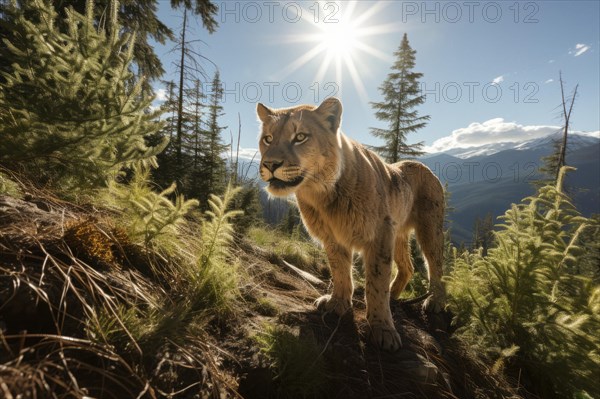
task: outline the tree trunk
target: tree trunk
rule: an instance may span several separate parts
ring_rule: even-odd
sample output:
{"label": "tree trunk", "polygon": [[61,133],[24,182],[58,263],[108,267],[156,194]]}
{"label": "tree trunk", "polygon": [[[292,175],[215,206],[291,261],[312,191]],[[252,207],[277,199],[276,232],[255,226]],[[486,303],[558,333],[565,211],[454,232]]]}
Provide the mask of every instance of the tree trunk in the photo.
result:
{"label": "tree trunk", "polygon": [[182,147],[183,125],[183,105],[185,61],[185,49],[186,41],[185,41],[187,17],[187,10],[184,8],[181,47],[180,70],[177,110],[178,114],[177,116],[176,137],[176,158],[177,168],[182,169]]}

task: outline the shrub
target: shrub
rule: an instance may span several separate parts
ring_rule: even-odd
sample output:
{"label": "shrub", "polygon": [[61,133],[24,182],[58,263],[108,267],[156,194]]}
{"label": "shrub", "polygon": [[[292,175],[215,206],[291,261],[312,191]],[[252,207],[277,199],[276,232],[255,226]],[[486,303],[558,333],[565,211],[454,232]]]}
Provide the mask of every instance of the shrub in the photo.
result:
{"label": "shrub", "polygon": [[594,222],[580,215],[562,191],[562,182],[567,171],[573,168],[563,167],[556,185],[542,187],[536,196],[524,199],[522,204],[514,205],[506,212],[495,236],[495,246],[485,258],[480,253],[455,255],[454,269],[446,281],[462,336],[481,351],[496,360],[497,369],[506,366],[516,369],[523,369],[531,382],[528,388],[537,390],[541,397],[570,397],[587,393],[593,396],[600,395],[596,372],[600,367],[600,287],[589,278],[576,272],[584,258],[582,235]]}
{"label": "shrub", "polygon": [[157,120],[158,113],[148,112],[152,97],[142,91],[142,79],[136,82],[130,67],[134,45],[134,35],[122,34],[117,19],[117,2],[111,2],[111,15],[108,20],[110,34],[95,26],[93,15],[93,1],[87,0],[86,16],[68,9],[65,25],[69,28],[63,33],[58,26],[58,15],[50,2],[38,0],[11,3],[2,9],[4,28],[13,31],[12,41],[6,40],[0,55],[9,61],[11,69],[0,76],[0,163],[13,167],[18,165],[38,182],[46,184],[71,196],[80,190],[101,187],[123,167],[139,161],[154,164],[156,155],[168,144],[166,139],[151,147],[147,145],[145,137],[157,132],[162,126]]}

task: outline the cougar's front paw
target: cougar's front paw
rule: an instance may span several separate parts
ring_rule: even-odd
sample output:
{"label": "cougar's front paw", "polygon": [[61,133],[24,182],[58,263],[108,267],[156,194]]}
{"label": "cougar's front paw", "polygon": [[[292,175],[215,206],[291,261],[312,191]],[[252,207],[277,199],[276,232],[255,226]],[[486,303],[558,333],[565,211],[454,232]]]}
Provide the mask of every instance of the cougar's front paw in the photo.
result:
{"label": "cougar's front paw", "polygon": [[340,316],[344,315],[347,312],[351,309],[351,301],[338,298],[328,294],[321,297],[316,300],[315,304],[318,310],[326,313],[333,312]]}
{"label": "cougar's front paw", "polygon": [[381,349],[391,352],[395,352],[397,350],[402,346],[401,339],[398,333],[394,327],[383,324],[375,324],[370,326],[370,340],[373,344]]}

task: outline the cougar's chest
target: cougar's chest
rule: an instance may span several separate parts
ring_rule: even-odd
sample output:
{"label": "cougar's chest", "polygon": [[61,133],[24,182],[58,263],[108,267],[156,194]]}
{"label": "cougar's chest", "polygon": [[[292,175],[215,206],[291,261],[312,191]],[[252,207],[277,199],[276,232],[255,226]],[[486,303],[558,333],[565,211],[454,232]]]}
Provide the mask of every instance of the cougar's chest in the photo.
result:
{"label": "cougar's chest", "polygon": [[356,193],[352,196],[346,195],[341,191],[334,197],[324,198],[314,204],[303,203],[300,199],[299,205],[303,220],[310,234],[323,241],[331,240],[357,248],[362,247],[364,243],[372,240],[376,226],[378,204],[368,205],[367,200],[361,193]]}

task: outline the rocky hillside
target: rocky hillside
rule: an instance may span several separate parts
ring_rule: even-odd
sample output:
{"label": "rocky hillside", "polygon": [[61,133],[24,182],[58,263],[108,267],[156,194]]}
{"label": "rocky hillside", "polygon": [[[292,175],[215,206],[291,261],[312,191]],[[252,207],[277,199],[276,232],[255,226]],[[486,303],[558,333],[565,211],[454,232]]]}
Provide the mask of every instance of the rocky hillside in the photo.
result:
{"label": "rocky hillside", "polygon": [[205,305],[207,298],[183,292],[184,280],[172,256],[131,243],[106,210],[70,204],[43,193],[26,194],[23,199],[0,195],[0,392],[2,397],[187,398],[212,397],[275,398],[311,397],[338,398],[519,398],[510,384],[473,356],[452,334],[448,314],[433,316],[422,312],[419,301],[393,302],[392,310],[404,347],[396,353],[384,353],[366,344],[365,306],[360,282],[355,294],[354,313],[343,318],[317,313],[311,302],[329,289],[325,265],[317,261],[293,265],[273,248],[262,248],[241,236],[232,242],[228,261],[239,275],[238,286],[231,289],[235,303],[225,312]]}

